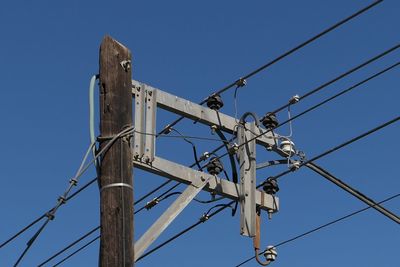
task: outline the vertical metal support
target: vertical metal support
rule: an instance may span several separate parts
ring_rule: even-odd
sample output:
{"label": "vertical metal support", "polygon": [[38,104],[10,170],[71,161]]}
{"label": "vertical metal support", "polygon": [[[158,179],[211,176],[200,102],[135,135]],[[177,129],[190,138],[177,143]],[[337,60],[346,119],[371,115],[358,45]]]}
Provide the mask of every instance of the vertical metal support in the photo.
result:
{"label": "vertical metal support", "polygon": [[144,135],[140,133],[146,132],[145,131],[144,124],[144,118],[145,112],[144,114],[145,102],[145,85],[134,85],[133,87],[133,91],[135,95],[135,122],[134,120],[135,129],[138,133],[134,133],[134,138],[133,157],[136,158],[142,158],[144,153]]}
{"label": "vertical metal support", "polygon": [[255,182],[256,168],[256,144],[255,140],[251,141],[246,144],[247,140],[253,139],[256,128],[254,122],[252,123],[247,123],[238,127],[238,142],[240,147],[238,153],[240,168],[240,210],[241,214],[240,223],[241,230],[240,231],[241,235],[250,237],[254,237],[256,233],[256,205],[255,198],[256,186]]}
{"label": "vertical metal support", "polygon": [[153,161],[155,156],[155,150],[156,128],[156,120],[157,102],[157,98],[156,90],[148,89],[146,91],[146,128],[145,143],[144,158],[144,162],[149,163]]}

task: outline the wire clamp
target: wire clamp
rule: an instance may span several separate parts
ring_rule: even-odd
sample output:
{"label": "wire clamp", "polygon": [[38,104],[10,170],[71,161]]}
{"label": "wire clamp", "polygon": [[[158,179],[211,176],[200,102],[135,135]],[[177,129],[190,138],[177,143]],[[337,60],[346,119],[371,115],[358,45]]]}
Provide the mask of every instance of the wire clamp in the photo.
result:
{"label": "wire clamp", "polygon": [[155,198],[152,200],[146,203],[145,207],[148,211],[149,210],[158,204],[160,200],[156,197],[157,198]]}
{"label": "wire clamp", "polygon": [[65,204],[67,200],[66,199],[64,196],[59,196],[58,201],[60,204]]}
{"label": "wire clamp", "polygon": [[243,78],[239,78],[236,82],[237,83],[235,83],[237,87],[243,87],[247,85],[247,81]]}
{"label": "wire clamp", "polygon": [[210,218],[208,214],[207,215],[206,213],[202,215],[199,220],[200,220],[200,222],[204,223],[205,222]]}
{"label": "wire clamp", "polygon": [[298,161],[293,161],[290,166],[289,168],[291,169],[289,170],[293,172],[296,171],[300,168],[301,163]]}
{"label": "wire clamp", "polygon": [[69,182],[72,186],[76,186],[78,184],[78,180],[75,178],[71,178],[69,181]]}
{"label": "wire clamp", "polygon": [[103,186],[100,190],[101,193],[104,189],[115,187],[125,187],[129,188],[133,190],[133,187],[131,185],[124,183],[113,183],[111,184],[110,184]]}
{"label": "wire clamp", "polygon": [[218,128],[218,126],[217,125],[213,125],[209,128],[211,128],[211,133],[213,136]]}
{"label": "wire clamp", "polygon": [[290,98],[289,103],[291,104],[295,104],[299,102],[300,100],[300,96],[296,94],[297,95],[292,96],[292,98]]}
{"label": "wire clamp", "polygon": [[164,129],[161,133],[161,134],[168,135],[173,129],[171,125],[169,124],[167,125],[166,125]]}
{"label": "wire clamp", "polygon": [[48,212],[47,211],[46,216],[49,220],[53,220],[55,218],[55,214],[54,216],[53,212]]}
{"label": "wire clamp", "polygon": [[237,143],[233,143],[235,144],[231,144],[229,150],[229,154],[231,155],[236,154],[239,149],[239,147]]}

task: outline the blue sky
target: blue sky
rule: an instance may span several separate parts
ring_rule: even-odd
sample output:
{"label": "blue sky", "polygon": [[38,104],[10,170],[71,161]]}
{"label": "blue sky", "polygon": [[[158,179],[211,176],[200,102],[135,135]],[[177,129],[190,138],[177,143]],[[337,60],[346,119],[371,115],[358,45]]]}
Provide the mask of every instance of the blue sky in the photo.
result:
{"label": "blue sky", "polygon": [[[145,82],[163,90],[196,102],[363,7],[372,1],[179,1],[2,1],[0,12],[1,43],[0,62],[2,102],[0,109],[2,152],[0,156],[1,167],[0,208],[2,212],[0,223],[0,243],[53,206],[75,172],[89,144],[88,115],[88,88],[90,77],[98,72],[98,51],[103,36],[109,34],[129,48],[133,55],[133,78]],[[238,91],[238,114],[251,110],[260,116],[286,103],[295,94],[301,95],[347,70],[397,44],[400,5],[398,1],[386,0],[361,16],[248,80],[248,85]],[[278,260],[270,266],[396,266],[400,233],[397,225],[372,209],[350,219],[278,248]],[[395,69],[293,122],[293,140],[298,148],[311,157],[397,116],[399,112],[399,69]],[[269,222],[264,215],[261,242],[263,247],[285,240],[319,225],[366,206],[306,168],[280,179],[280,212]],[[400,192],[400,185],[397,162],[399,125],[394,124],[316,162],[341,179],[378,201]],[[251,239],[239,236],[239,216],[231,217],[227,210],[140,262],[136,266],[234,266],[253,254]],[[93,185],[60,209],[19,266],[35,266],[69,243],[99,224],[98,186]],[[400,51],[396,51],[292,107],[292,116],[311,106],[398,61]],[[181,140],[159,139],[156,154],[183,164],[193,163],[191,147]],[[156,242],[160,242],[196,221],[210,207],[192,202]],[[0,266],[12,266],[39,224],[0,250]],[[151,210],[141,212],[135,218],[135,239],[139,237],[172,201],[172,197]],[[97,266],[99,243],[95,243],[66,262],[63,266]],[[140,197],[165,179],[135,169],[135,197]],[[212,137],[207,127],[186,121],[175,127],[184,134]],[[263,169],[257,173],[257,182],[284,170],[284,166]],[[232,90],[223,95],[225,113],[234,115]],[[195,141],[200,153],[211,150],[219,143]],[[257,151],[259,162],[279,157],[259,147]],[[159,129],[176,117],[161,111],[157,125]],[[400,215],[400,198],[384,204],[387,208]],[[82,185],[96,175],[93,168],[80,179]],[[287,111],[277,114],[280,121],[287,119]],[[283,127],[278,132],[286,135],[289,128]],[[253,261],[244,266],[258,266]]]}

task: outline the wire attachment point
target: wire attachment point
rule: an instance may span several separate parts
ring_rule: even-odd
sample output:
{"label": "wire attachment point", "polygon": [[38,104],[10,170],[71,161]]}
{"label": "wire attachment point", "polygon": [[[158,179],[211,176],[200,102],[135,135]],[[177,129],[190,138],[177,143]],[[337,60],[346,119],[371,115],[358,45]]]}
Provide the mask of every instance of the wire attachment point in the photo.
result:
{"label": "wire attachment point", "polygon": [[223,171],[224,170],[223,166],[221,162],[217,157],[212,157],[207,165],[207,171],[212,175],[217,175]]}
{"label": "wire attachment point", "polygon": [[47,211],[46,216],[49,220],[54,220],[55,216],[53,213],[54,212],[48,212]]}
{"label": "wire attachment point", "polygon": [[295,104],[299,102],[300,100],[300,96],[296,94],[297,95],[292,96],[289,101],[290,104]]}
{"label": "wire attachment point", "polygon": [[210,218],[208,214],[206,214],[206,213],[202,215],[199,219],[200,222],[204,223],[205,222]]}
{"label": "wire attachment point", "polygon": [[243,87],[247,85],[247,83],[246,79],[242,78],[240,78],[235,82],[237,83],[235,83],[237,87]]}
{"label": "wire attachment point", "polygon": [[261,122],[268,131],[268,129],[272,129],[276,128],[279,124],[279,121],[277,119],[275,114],[269,112],[265,114],[265,115],[261,120]]}
{"label": "wire attachment point", "polygon": [[145,207],[148,211],[149,210],[158,204],[160,201],[158,198],[154,198],[154,199],[146,203]]}
{"label": "wire attachment point", "polygon": [[266,250],[264,252],[264,256],[266,259],[266,260],[271,262],[276,260],[277,255],[278,255],[275,247],[273,246],[268,246]]}
{"label": "wire attachment point", "polygon": [[292,172],[296,171],[300,168],[301,164],[299,161],[294,161],[290,164],[289,168]]}
{"label": "wire attachment point", "polygon": [[207,105],[210,109],[218,111],[220,109],[224,106],[224,104],[220,95],[216,94],[214,95],[210,95],[212,96],[208,97],[206,104],[207,102]]}
{"label": "wire attachment point", "polygon": [[63,196],[61,196],[57,199],[59,203],[63,205],[64,204],[66,203],[66,198]]}
{"label": "wire attachment point", "polygon": [[69,183],[73,186],[77,186],[78,182],[79,181],[75,178],[71,178],[69,181]]}

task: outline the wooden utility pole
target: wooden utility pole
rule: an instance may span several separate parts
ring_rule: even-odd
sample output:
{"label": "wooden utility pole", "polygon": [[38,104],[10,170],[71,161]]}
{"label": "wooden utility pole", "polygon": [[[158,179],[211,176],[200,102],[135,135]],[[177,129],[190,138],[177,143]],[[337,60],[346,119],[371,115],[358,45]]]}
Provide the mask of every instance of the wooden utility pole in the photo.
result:
{"label": "wooden utility pole", "polygon": [[[117,139],[109,149],[102,155],[101,160],[99,183],[100,193],[100,208],[101,232],[99,266],[104,267],[133,267],[132,255],[133,247],[133,187],[132,160],[130,144],[130,136],[125,136]],[[100,47],[100,123],[101,143],[100,148],[104,147],[111,138],[132,125],[132,96],[131,53],[127,48],[109,36],[105,36]]]}

